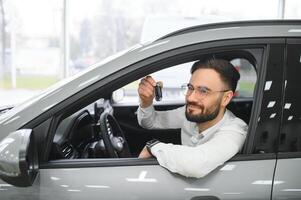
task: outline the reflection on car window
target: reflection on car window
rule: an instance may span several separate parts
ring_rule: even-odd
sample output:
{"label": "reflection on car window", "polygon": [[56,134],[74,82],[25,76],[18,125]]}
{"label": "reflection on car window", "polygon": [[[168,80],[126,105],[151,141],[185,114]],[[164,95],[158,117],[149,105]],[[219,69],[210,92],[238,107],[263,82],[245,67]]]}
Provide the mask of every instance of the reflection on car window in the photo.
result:
{"label": "reflection on car window", "polygon": [[301,135],[300,131],[301,125],[301,96],[300,92],[301,81],[300,76],[301,72],[300,57],[301,53],[300,48],[301,50],[301,44],[292,44],[288,45],[287,52],[287,65],[285,69],[286,78],[285,93],[285,98],[283,106],[283,118],[282,127],[279,144],[279,152],[301,152]]}
{"label": "reflection on car window", "polygon": [[[284,48],[282,44],[275,44],[271,45],[268,58],[263,90],[260,90],[263,94],[261,103],[256,105],[260,107],[260,114],[257,119],[257,125],[255,133],[251,133],[255,136],[253,143],[252,153],[257,154],[274,153],[276,148],[275,147],[279,129],[280,125],[280,119],[281,115],[279,114],[281,109],[281,102],[282,94],[281,96],[282,89],[283,67],[284,58],[283,53],[283,48]],[[258,81],[263,81],[262,79]]]}
{"label": "reflection on car window", "polygon": [[253,94],[257,77],[256,74],[256,72],[254,68],[250,62],[245,59],[235,59],[231,61],[231,62],[239,72],[241,77],[238,84],[236,97],[253,97]]}

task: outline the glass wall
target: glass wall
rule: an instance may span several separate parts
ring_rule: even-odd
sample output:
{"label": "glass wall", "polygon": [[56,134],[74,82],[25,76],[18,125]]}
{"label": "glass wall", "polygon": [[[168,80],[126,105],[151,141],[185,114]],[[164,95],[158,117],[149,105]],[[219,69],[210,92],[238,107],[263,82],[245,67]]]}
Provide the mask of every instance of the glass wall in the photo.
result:
{"label": "glass wall", "polygon": [[285,5],[284,18],[287,19],[301,19],[301,11],[300,13],[301,5],[301,1],[299,0],[287,0],[285,1]]}
{"label": "glass wall", "polygon": [[0,106],[17,103],[22,101],[37,93],[41,90],[56,82],[62,78],[61,55],[61,51],[62,17],[61,13],[63,7],[61,1],[33,0],[24,1],[16,0],[0,0],[0,7],[1,37],[0,56],[1,60],[0,67]]}
{"label": "glass wall", "polygon": [[300,18],[301,3],[297,0],[244,0],[229,0],[225,1],[215,0],[176,0],[172,1],[164,0],[56,0],[50,1],[46,0],[0,0],[0,107],[9,104],[15,104],[21,102],[61,79],[71,76],[108,56],[139,43],[145,43],[168,33],[188,26],[213,22],[240,20],[269,19],[275,19],[281,16],[285,18]]}

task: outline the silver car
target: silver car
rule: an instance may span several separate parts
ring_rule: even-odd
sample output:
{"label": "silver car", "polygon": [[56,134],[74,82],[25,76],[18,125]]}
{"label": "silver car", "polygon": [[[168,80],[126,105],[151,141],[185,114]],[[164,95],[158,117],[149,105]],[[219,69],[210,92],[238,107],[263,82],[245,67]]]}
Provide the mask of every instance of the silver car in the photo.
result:
{"label": "silver car", "polygon": [[[59,83],[48,89],[41,94],[13,108],[0,111],[0,199],[58,199],[62,200],[93,199],[168,199],[173,200],[180,199],[207,200],[226,199],[301,199],[301,127],[301,21],[250,21],[248,22],[232,22],[197,26],[177,31],[146,45],[138,45],[104,61],[67,80]],[[202,179],[188,178],[171,172],[161,167],[155,159],[138,159],[137,156],[147,140],[154,138],[164,142],[180,144],[180,129],[161,130],[146,130],[138,126],[136,112],[138,106],[137,81],[148,74],[158,75],[166,85],[163,89],[163,100],[154,104],[157,110],[166,110],[182,106],[185,102],[179,91],[182,83],[189,75],[190,63],[208,57],[222,58],[231,61],[241,73],[241,79],[237,93],[228,108],[249,124],[247,139],[242,150],[230,160]]]}

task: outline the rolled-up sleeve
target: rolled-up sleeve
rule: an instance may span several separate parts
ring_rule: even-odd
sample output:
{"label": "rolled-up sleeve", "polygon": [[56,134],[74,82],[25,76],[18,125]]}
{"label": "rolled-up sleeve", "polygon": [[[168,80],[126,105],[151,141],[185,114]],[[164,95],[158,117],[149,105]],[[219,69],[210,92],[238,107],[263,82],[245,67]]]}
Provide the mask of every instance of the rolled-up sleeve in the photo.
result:
{"label": "rolled-up sleeve", "polygon": [[181,128],[185,115],[185,107],[181,107],[173,110],[163,111],[155,111],[155,110],[152,104],[150,107],[144,108],[139,107],[137,111],[138,124],[144,128],[151,129],[174,129]]}
{"label": "rolled-up sleeve", "polygon": [[192,177],[199,178],[205,176],[217,167],[223,164],[237,153],[238,153],[242,146],[245,140],[246,136],[245,132],[236,131],[230,130],[221,130],[209,141],[201,145],[193,147],[186,146],[161,143],[154,146],[151,150],[153,155],[156,156],[158,161],[160,165],[175,173],[177,173],[187,177]]}

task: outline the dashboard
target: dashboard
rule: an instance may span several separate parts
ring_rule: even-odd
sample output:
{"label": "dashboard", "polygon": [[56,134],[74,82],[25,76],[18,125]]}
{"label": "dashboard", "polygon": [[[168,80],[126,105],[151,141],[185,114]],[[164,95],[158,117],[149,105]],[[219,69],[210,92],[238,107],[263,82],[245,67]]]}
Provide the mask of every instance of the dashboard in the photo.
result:
{"label": "dashboard", "polygon": [[[52,145],[50,156],[50,160],[65,159],[95,158],[104,158],[109,157],[106,151],[105,146],[101,137],[99,122],[99,117],[105,109],[103,101],[101,104],[94,103],[89,106],[79,111],[64,119],[60,122],[55,134]],[[91,110],[91,105],[93,108]]]}

